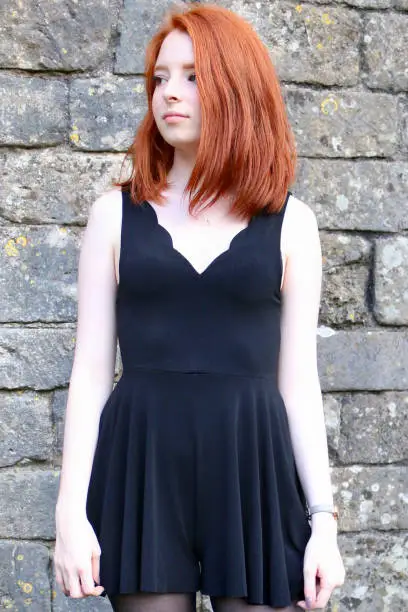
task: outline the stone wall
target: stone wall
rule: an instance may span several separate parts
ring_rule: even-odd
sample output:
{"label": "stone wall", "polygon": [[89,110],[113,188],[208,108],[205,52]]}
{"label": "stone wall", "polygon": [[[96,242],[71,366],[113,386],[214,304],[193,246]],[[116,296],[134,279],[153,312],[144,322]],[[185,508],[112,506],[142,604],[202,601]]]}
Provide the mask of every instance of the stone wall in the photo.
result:
{"label": "stone wall", "polygon": [[[330,611],[401,612],[408,609],[408,217],[407,194],[408,166],[408,0],[351,0],[297,4],[288,0],[250,2],[240,0],[223,3],[248,19],[268,46],[279,73],[300,156],[297,181],[292,191],[315,210],[321,231],[324,279],[318,342],[320,376],[325,405],[334,490],[341,514],[339,539],[347,571],[347,583],[333,594]],[[54,582],[51,560],[55,536],[54,510],[60,467],[64,414],[76,333],[76,276],[80,241],[91,203],[118,174],[123,155],[146,108],[142,75],[144,47],[166,7],[166,1],[126,0],[4,1],[0,26],[1,189],[0,206],[1,257],[0,484],[0,608],[16,611],[110,610],[102,598],[79,601],[65,599]]]}

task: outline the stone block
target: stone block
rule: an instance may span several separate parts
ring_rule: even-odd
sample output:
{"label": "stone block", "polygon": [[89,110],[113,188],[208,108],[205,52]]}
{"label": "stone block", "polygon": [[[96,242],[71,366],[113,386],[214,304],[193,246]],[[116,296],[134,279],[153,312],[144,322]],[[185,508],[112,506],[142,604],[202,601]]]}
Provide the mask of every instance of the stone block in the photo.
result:
{"label": "stone block", "polygon": [[[364,81],[369,87],[399,91],[408,91],[408,64],[406,50],[408,46],[408,16],[398,12],[381,14],[377,13],[369,13],[365,23],[365,30],[363,38],[363,51],[364,65],[363,77]],[[387,44],[383,44],[386,39]]]}
{"label": "stone block", "polygon": [[32,147],[40,145],[54,145],[65,141],[68,124],[68,115],[67,86],[63,81],[55,79],[45,79],[37,77],[25,77],[7,74],[0,74],[0,113],[2,128],[0,136],[0,145],[23,145],[27,147]]}
{"label": "stone block", "polygon": [[55,510],[59,481],[59,471],[34,469],[30,468],[5,468],[0,471],[0,489],[2,493],[0,500],[0,538],[28,538],[55,539]]}
{"label": "stone block", "polygon": [[318,330],[318,339],[317,346],[319,374],[322,391],[381,390],[406,390],[408,386],[408,333],[404,331],[362,330],[348,331],[336,331],[330,328],[321,326]]}
{"label": "stone block", "polygon": [[126,151],[132,142],[137,129],[147,110],[147,101],[145,94],[143,78],[129,79],[107,76],[102,78],[86,79],[78,79],[71,81],[70,112],[72,119],[70,137],[71,145],[77,149],[103,151]]}
{"label": "stone block", "polygon": [[49,397],[44,394],[40,394],[30,391],[24,391],[15,393],[0,392],[0,466],[9,466],[23,460],[36,460],[43,461],[52,458],[53,436],[50,403]]}
{"label": "stone block", "polygon": [[319,316],[319,323],[325,325],[338,327],[341,326],[344,328],[362,324],[366,325],[372,323],[372,317],[367,304],[366,293],[369,280],[369,271],[367,267],[361,266],[350,266],[337,269],[332,269],[323,276],[322,285],[322,289],[321,304]]}
{"label": "stone block", "polygon": [[347,234],[321,232],[321,240],[323,263],[322,294],[319,321],[324,325],[346,326],[354,324],[365,324],[371,321],[371,317],[366,301],[366,292],[369,276],[369,268],[368,268],[371,246],[369,241],[359,236],[351,236]]}
{"label": "stone block", "polygon": [[0,26],[0,65],[4,68],[17,68],[33,70],[59,70],[63,71],[82,70],[97,66],[106,55],[110,37],[110,30],[114,16],[108,0],[89,0],[85,2],[50,2],[46,0],[24,3],[18,0],[8,0],[6,9],[2,14]]}
{"label": "stone block", "polygon": [[120,15],[119,26],[120,35],[116,52],[116,58],[114,72],[120,74],[142,74],[145,70],[145,55],[147,44],[158,28],[165,14],[170,7],[178,4],[183,5],[183,2],[174,2],[170,0],[138,0],[138,3],[131,0],[124,0]]}
{"label": "stone block", "polygon": [[372,529],[385,530],[408,529],[408,471],[406,466],[396,466],[364,467],[356,465],[349,467],[338,467],[332,468],[332,484],[335,501],[339,507],[339,531],[362,531]]}
{"label": "stone block", "polygon": [[339,91],[322,91],[285,85],[282,89],[288,112],[288,116],[296,139],[298,155],[308,157],[335,157],[339,158],[362,157],[385,157],[393,155],[396,151],[398,138],[397,117],[397,101],[394,95],[345,90]]}
{"label": "stone block", "polygon": [[0,541],[0,608],[12,612],[21,612],[28,609],[32,612],[51,612],[51,596],[48,575],[49,555],[47,547],[39,543],[34,543],[14,541]]}
{"label": "stone block", "polygon": [[404,532],[394,534],[390,533],[367,532],[354,534],[339,534],[338,542],[346,572],[345,582],[340,589],[334,589],[327,612],[344,612],[348,611],[359,612],[401,612],[408,609],[408,533]]}
{"label": "stone block", "polygon": [[382,324],[395,325],[408,325],[408,319],[408,237],[404,236],[377,239],[375,249],[375,284],[375,297],[374,312],[377,320]]}
{"label": "stone block", "polygon": [[345,464],[375,464],[382,463],[403,462],[408,460],[408,391],[403,392],[363,393],[344,394],[335,398],[341,407],[340,430],[337,453],[341,462]]}
{"label": "stone block", "polygon": [[6,247],[2,250],[0,270],[0,285],[6,289],[0,292],[0,322],[33,322],[37,321],[52,322],[75,321],[77,316],[77,270],[81,233],[77,229],[61,226],[50,225],[41,227],[15,225],[0,227],[0,241]]}
{"label": "stone block", "polygon": [[121,166],[124,159],[124,154],[107,154],[103,155],[74,152],[57,152],[52,149],[30,151],[14,151],[0,152],[0,170],[4,192],[0,201],[0,215],[9,222],[34,224],[51,223],[86,225],[90,204],[104,192],[110,189],[112,179],[118,180],[129,176],[128,170],[129,166],[126,162],[121,175]]}
{"label": "stone block", "polygon": [[0,375],[0,387],[7,389],[30,388],[38,390],[50,389],[67,384],[70,378],[76,338],[75,329],[65,328],[11,328],[3,327],[0,339],[0,349],[3,353],[2,368]]}
{"label": "stone block", "polygon": [[68,389],[58,389],[54,391],[52,399],[52,415],[55,431],[54,449],[57,456],[61,456],[63,449],[63,443],[65,420],[65,414],[68,397]]}
{"label": "stone block", "polygon": [[277,69],[279,78],[284,81],[293,81],[299,83],[315,83],[327,86],[337,85],[348,86],[357,84],[359,73],[359,58],[358,45],[360,34],[360,18],[357,12],[349,9],[330,6],[322,7],[303,3],[269,2],[265,0],[257,10],[258,3],[238,2],[239,6],[243,5],[246,16],[248,6],[260,13],[260,18],[256,29],[270,50],[271,58]]}
{"label": "stone block", "polygon": [[336,456],[339,443],[341,406],[340,401],[332,394],[323,394],[323,403],[325,423],[329,451],[331,455],[335,455]]}
{"label": "stone block", "polygon": [[377,231],[384,232],[398,232],[408,229],[408,208],[406,204],[406,186],[408,182],[408,163],[401,161],[394,162],[365,160],[357,161],[311,159],[299,158],[296,182],[293,188],[294,194],[311,206],[316,215],[320,229]]}
{"label": "stone block", "polygon": [[399,113],[399,118],[401,137],[401,148],[403,152],[408,152],[408,97],[402,97],[399,101],[398,109]]}

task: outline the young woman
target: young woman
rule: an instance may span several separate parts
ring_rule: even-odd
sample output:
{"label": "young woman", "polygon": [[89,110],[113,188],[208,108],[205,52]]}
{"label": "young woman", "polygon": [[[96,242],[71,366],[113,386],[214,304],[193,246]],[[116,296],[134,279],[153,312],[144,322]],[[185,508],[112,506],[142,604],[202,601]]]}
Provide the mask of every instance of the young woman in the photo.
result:
{"label": "young woman", "polygon": [[[101,196],[92,206],[80,253],[77,340],[67,406],[62,471],[56,513],[57,533],[55,555],[56,579],[66,595],[76,598],[107,593],[114,610],[122,612],[192,612],[197,589],[210,596],[215,612],[241,612],[324,608],[333,589],[344,582],[344,569],[338,546],[316,354],[316,333],[321,289],[321,253],[316,219],[311,209],[287,190],[294,179],[296,155],[279,84],[266,48],[248,23],[223,7],[195,4],[173,9],[149,45],[145,64],[148,110],[129,152],[133,166],[132,177]],[[117,335],[123,364],[123,375],[112,392]]]}

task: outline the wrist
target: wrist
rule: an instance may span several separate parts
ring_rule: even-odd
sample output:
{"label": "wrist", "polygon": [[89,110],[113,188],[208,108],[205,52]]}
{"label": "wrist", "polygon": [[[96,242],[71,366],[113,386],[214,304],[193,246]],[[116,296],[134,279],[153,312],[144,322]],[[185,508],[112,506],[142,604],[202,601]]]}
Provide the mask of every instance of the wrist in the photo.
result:
{"label": "wrist", "polygon": [[79,500],[75,501],[72,500],[68,501],[61,499],[57,501],[55,508],[55,514],[57,521],[59,517],[71,516],[86,515],[86,507],[85,503]]}
{"label": "wrist", "polygon": [[337,534],[337,520],[333,514],[328,512],[316,512],[311,515],[311,525],[312,533],[323,533],[328,534],[330,533]]}

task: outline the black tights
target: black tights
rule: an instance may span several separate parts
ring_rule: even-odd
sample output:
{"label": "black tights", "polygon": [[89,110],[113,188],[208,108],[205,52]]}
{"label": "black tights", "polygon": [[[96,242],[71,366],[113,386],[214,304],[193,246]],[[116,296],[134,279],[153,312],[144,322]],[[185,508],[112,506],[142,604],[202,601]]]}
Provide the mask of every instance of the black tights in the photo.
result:
{"label": "black tights", "polygon": [[[195,612],[196,608],[196,594],[164,594],[142,593],[133,595],[119,595],[111,597],[110,599],[114,612]],[[247,604],[245,600],[240,598],[212,598],[211,602],[214,612],[271,612],[275,611],[284,612],[294,612],[301,609],[294,606],[283,608],[272,608],[268,606]]]}

